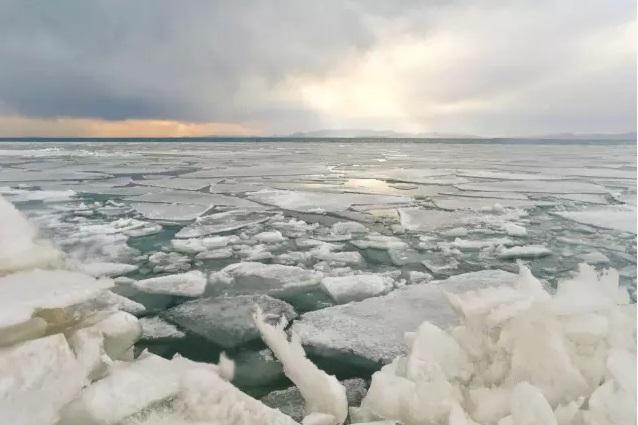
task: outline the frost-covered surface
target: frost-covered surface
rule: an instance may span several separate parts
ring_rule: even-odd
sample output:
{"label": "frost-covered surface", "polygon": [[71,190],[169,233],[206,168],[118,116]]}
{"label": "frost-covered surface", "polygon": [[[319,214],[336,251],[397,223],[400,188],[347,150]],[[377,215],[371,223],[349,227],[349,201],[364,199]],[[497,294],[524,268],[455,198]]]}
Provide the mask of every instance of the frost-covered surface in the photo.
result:
{"label": "frost-covered surface", "polygon": [[629,297],[625,289],[618,286],[618,273],[609,270],[601,275],[585,264],[573,278],[559,283],[556,293],[552,297],[526,267],[522,267],[519,279],[511,286],[485,288],[458,294],[448,293],[448,300],[462,321],[456,327],[441,327],[427,320],[405,337],[410,348],[407,354],[399,357],[373,375],[370,388],[356,415],[360,417],[397,420],[404,424],[467,423],[492,424],[626,424],[636,422],[636,305],[628,305]]}
{"label": "frost-covered surface", "polygon": [[[230,331],[213,340],[161,318],[191,301],[265,295],[299,313],[286,330],[299,329],[302,342],[315,364],[341,380],[355,376],[365,379],[395,357],[409,352],[402,336],[428,319],[443,327],[460,322],[437,287],[471,287],[480,270],[491,284],[511,284],[511,275],[484,270],[517,271],[521,259],[550,292],[577,269],[580,262],[618,270],[620,284],[635,301],[636,273],[636,152],[633,144],[488,143],[438,142],[294,142],[253,142],[248,150],[243,142],[135,144],[103,143],[5,143],[0,154],[0,193],[29,218],[30,224],[5,199],[0,202],[0,279],[18,272],[61,270],[113,279],[114,284],[89,296],[70,299],[74,289],[48,298],[61,302],[51,309],[35,296],[19,322],[0,329],[0,350],[62,332],[89,382],[106,377],[115,361],[129,362],[146,349],[169,360],[176,352],[193,359],[217,362],[222,348],[233,342],[235,316],[228,309],[207,331],[227,324]],[[197,368],[202,380],[183,377],[178,394],[120,421],[124,423],[175,423],[222,422],[226,418],[215,405],[228,392],[230,401],[247,400],[232,385]],[[251,336],[224,350],[235,362],[236,378],[232,382],[256,398],[287,387],[280,364],[258,338],[252,322],[244,323]],[[534,413],[547,414],[535,389],[523,386],[511,393],[534,402]],[[582,406],[603,405],[616,396],[611,386]],[[213,382],[209,409],[196,409],[204,387]],[[451,420],[463,423],[467,405],[450,408]],[[7,313],[24,303],[3,296],[0,303]],[[350,422],[371,422],[377,418],[353,410]],[[130,347],[142,333],[134,318],[145,317],[147,335]],[[571,404],[557,412],[558,423],[567,423]],[[261,405],[249,400],[245,411],[261,413]],[[598,318],[582,326],[604,329]],[[513,407],[512,412],[514,423],[526,414]],[[319,412],[306,422],[329,420]],[[254,310],[245,302],[244,318]],[[105,336],[103,327],[120,329]],[[277,310],[267,320],[276,322]],[[501,293],[516,299],[514,291]]]}

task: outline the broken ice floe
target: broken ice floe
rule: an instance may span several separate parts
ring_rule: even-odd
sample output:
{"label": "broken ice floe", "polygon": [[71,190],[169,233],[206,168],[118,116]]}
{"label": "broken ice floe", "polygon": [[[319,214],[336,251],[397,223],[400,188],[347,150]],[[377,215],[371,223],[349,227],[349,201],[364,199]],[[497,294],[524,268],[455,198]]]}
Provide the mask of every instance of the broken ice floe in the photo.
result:
{"label": "broken ice floe", "polygon": [[556,212],[556,214],[567,219],[605,229],[611,229],[636,234],[636,219],[637,211],[635,206],[610,206],[606,207],[596,207],[579,210]]}
{"label": "broken ice floe", "polygon": [[[456,276],[445,281],[423,285],[413,285],[392,291],[388,295],[369,298],[365,300],[306,313],[293,323],[292,328],[310,352],[323,356],[348,355],[374,363],[389,363],[394,357],[405,352],[405,346],[402,340],[403,333],[414,329],[426,319],[440,326],[449,326],[455,323],[455,315],[445,301],[442,290],[458,292],[494,285],[512,284],[516,275],[499,270],[489,270]],[[387,319],[390,311],[391,320]]]}
{"label": "broken ice floe", "polygon": [[196,297],[202,295],[205,291],[207,280],[205,275],[200,271],[194,270],[189,272],[156,277],[135,281],[133,284],[134,287],[143,292],[155,294],[178,295],[176,296]]}
{"label": "broken ice floe", "polygon": [[251,294],[260,293],[278,296],[292,295],[306,290],[319,284],[323,274],[311,270],[307,270],[300,267],[277,264],[265,264],[257,262],[241,262],[232,264],[217,272],[212,272],[209,277],[209,284],[208,293],[218,293]]}
{"label": "broken ice floe", "polygon": [[252,315],[257,305],[269,317],[268,321],[277,320],[283,315],[288,321],[293,319],[297,316],[291,305],[265,295],[242,295],[229,297],[203,298],[187,302],[166,311],[160,315],[167,320],[178,325],[183,329],[198,335],[213,343],[226,348],[234,347],[259,338],[259,334],[252,319]]}

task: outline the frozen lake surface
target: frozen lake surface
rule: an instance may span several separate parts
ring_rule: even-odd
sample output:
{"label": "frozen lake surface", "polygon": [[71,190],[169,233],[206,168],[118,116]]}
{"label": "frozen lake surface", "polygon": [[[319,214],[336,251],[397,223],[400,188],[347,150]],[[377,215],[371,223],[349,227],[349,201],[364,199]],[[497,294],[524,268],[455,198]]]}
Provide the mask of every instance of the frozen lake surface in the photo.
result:
{"label": "frozen lake surface", "polygon": [[144,316],[144,334],[138,347],[168,357],[178,352],[191,359],[216,361],[221,350],[237,362],[236,385],[257,397],[289,385],[278,363],[262,342],[250,317],[252,304],[258,303],[265,312],[288,317],[314,361],[341,379],[368,376],[382,364],[405,352],[402,335],[427,319],[442,326],[451,322],[453,316],[431,284],[464,289],[466,280],[454,276],[475,272],[472,282],[508,282],[522,260],[550,289],[585,261],[599,269],[614,267],[634,301],[636,294],[636,144],[534,143],[308,141],[262,142],[5,143],[0,146],[0,192],[38,225],[40,232],[66,253],[73,267],[90,275],[116,278],[115,292],[135,315]]}

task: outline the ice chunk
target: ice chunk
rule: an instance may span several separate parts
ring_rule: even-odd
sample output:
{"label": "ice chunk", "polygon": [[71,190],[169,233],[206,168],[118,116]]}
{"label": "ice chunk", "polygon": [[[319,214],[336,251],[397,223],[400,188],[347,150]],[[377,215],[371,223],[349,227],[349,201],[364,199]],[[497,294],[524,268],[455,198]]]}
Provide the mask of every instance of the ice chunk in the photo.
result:
{"label": "ice chunk", "polygon": [[411,271],[407,272],[407,278],[408,282],[412,284],[416,284],[428,282],[432,280],[432,275],[428,273],[424,272],[416,271]]}
{"label": "ice chunk", "polygon": [[113,282],[109,279],[96,279],[82,273],[58,270],[34,270],[30,271],[20,272],[0,278],[0,328],[17,324],[29,320],[35,312],[40,310],[66,307],[81,303],[97,296],[104,290],[113,286]]}
{"label": "ice chunk", "polygon": [[512,424],[516,425],[531,424],[558,425],[551,407],[543,395],[538,389],[526,382],[521,382],[513,389],[511,400]]}
{"label": "ice chunk", "polygon": [[104,425],[117,423],[129,416],[136,413],[149,406],[175,396],[179,390],[180,370],[176,368],[171,368],[170,361],[148,353],[141,358],[131,363],[123,362],[117,363],[111,370],[108,376],[95,382],[83,390],[76,399],[64,407],[61,412],[61,422],[70,425]]}
{"label": "ice chunk", "polygon": [[0,241],[0,275],[17,270],[36,267],[46,267],[59,264],[62,257],[61,253],[46,242],[37,239],[37,233],[35,229],[13,205],[0,196]]}
{"label": "ice chunk", "polygon": [[508,248],[503,248],[499,251],[498,256],[503,259],[526,258],[537,258],[546,256],[551,255],[551,251],[543,245],[528,245],[526,246],[516,246]]}
{"label": "ice chunk", "polygon": [[284,302],[265,295],[243,295],[231,297],[203,298],[187,302],[163,312],[162,317],[178,325],[182,328],[201,336],[218,345],[227,348],[234,347],[259,338],[259,334],[252,319],[252,314],[256,306],[262,309],[268,316],[277,318],[283,315],[289,320],[295,319],[296,314],[292,306]]}
{"label": "ice chunk", "polygon": [[233,235],[231,236],[218,236],[189,239],[174,239],[170,242],[172,246],[176,251],[191,254],[217,248],[223,248],[230,244],[239,242],[239,238]]}
{"label": "ice chunk", "polygon": [[36,425],[56,423],[59,409],[71,400],[87,381],[83,368],[76,358],[63,334],[55,334],[49,336],[28,341],[6,348],[0,348],[0,410],[3,422],[9,424]]}
{"label": "ice chunk", "polygon": [[93,311],[109,311],[120,310],[135,315],[139,315],[145,312],[145,306],[130,299],[108,290],[102,292],[96,297],[82,304],[81,307]]}
{"label": "ice chunk", "polygon": [[196,259],[205,260],[222,259],[229,258],[233,256],[233,250],[230,248],[221,248],[199,252],[195,257]]}
{"label": "ice chunk", "polygon": [[353,265],[359,265],[364,262],[363,258],[359,252],[355,251],[350,251],[334,252],[330,246],[326,245],[321,245],[308,252],[311,257],[317,260],[324,261],[331,263],[335,263]]}
{"label": "ice chunk", "polygon": [[308,359],[296,336],[289,342],[283,328],[286,322],[284,319],[277,327],[268,324],[264,319],[262,314],[259,310],[255,315],[255,323],[263,339],[283,366],[285,375],[297,386],[305,402],[304,410],[305,416],[321,415],[321,422],[315,422],[327,425],[336,425],[343,424],[347,417],[348,407],[345,389],[334,376],[329,375],[318,368]]}
{"label": "ice chunk", "polygon": [[285,239],[279,231],[270,231],[266,232],[262,232],[257,234],[252,237],[257,241],[261,243],[278,243],[284,241]]}
{"label": "ice chunk", "polygon": [[465,213],[454,211],[444,211],[431,209],[411,208],[403,208],[399,210],[401,226],[408,231],[432,231],[444,226],[453,226],[456,224],[461,223],[463,218],[465,217]]}
{"label": "ice chunk", "polygon": [[477,240],[468,240],[464,239],[456,238],[451,245],[456,248],[463,250],[480,250],[484,248],[496,246],[504,246],[513,244],[512,240],[508,238],[489,238]]}
{"label": "ice chunk", "polygon": [[360,274],[358,275],[353,275],[334,277],[324,277],[321,282],[321,286],[330,296],[336,302],[341,304],[353,301],[360,301],[367,298],[384,294],[391,291],[394,287],[394,282],[392,278],[386,275],[374,274]]}
{"label": "ice chunk", "polygon": [[[306,313],[293,322],[292,329],[300,337],[302,342],[312,353],[327,356],[346,354],[375,363],[388,363],[395,357],[406,352],[403,336],[405,332],[416,329],[421,322],[428,320],[439,326],[445,327],[454,324],[456,320],[455,315],[448,305],[441,290],[456,292],[488,286],[511,285],[516,279],[516,275],[498,270],[488,270],[458,275],[447,280],[439,281],[426,285],[413,285],[393,291],[386,295]],[[386,311],[392,311],[392,320],[388,320]]]}
{"label": "ice chunk", "polygon": [[106,262],[93,262],[91,263],[82,263],[77,266],[78,270],[95,277],[104,277],[102,276],[113,277],[120,276],[137,270],[138,266],[129,264]]}
{"label": "ice chunk", "polygon": [[321,192],[278,190],[270,190],[265,189],[249,194],[249,198],[254,201],[262,203],[276,206],[283,209],[306,212],[310,212],[318,210],[333,212],[346,210],[353,205],[396,204],[406,204],[411,202],[411,198],[405,197],[385,195],[377,195],[346,193],[332,193],[328,196]]}
{"label": "ice chunk", "polygon": [[614,206],[590,208],[577,211],[572,211],[556,212],[557,215],[576,222],[591,225],[597,227],[636,234],[637,230],[636,221],[637,208],[634,206],[625,205],[627,206]]}
{"label": "ice chunk", "polygon": [[147,219],[165,222],[181,222],[193,220],[200,216],[210,209],[212,205],[171,204],[142,202],[132,202],[130,205]]}
{"label": "ice chunk", "polygon": [[393,236],[377,235],[368,235],[367,239],[358,240],[354,240],[350,243],[360,249],[380,249],[378,250],[404,249],[408,247],[407,243],[398,238]]}
{"label": "ice chunk", "polygon": [[194,238],[218,233],[234,231],[246,227],[256,225],[268,220],[273,215],[259,210],[233,210],[220,213],[207,215],[199,218],[192,224],[181,229],[175,236],[177,238]]}
{"label": "ice chunk", "polygon": [[172,324],[165,321],[157,316],[152,317],[145,317],[140,319],[139,322],[142,327],[142,340],[173,339],[183,338],[186,334]]}
{"label": "ice chunk", "polygon": [[366,226],[360,223],[351,221],[349,222],[338,222],[333,224],[331,228],[331,232],[337,235],[342,235],[354,233],[366,233],[368,230]]}
{"label": "ice chunk", "polygon": [[154,273],[174,273],[186,271],[191,268],[191,259],[188,257],[177,252],[155,252],[149,256],[148,261],[151,266]]}
{"label": "ice chunk", "polygon": [[151,223],[131,218],[122,218],[111,223],[111,225],[115,230],[120,232],[127,236],[134,237],[146,236],[158,233],[162,230],[162,226],[155,223]]}
{"label": "ice chunk", "polygon": [[266,293],[280,296],[294,293],[303,292],[312,287],[318,285],[322,277],[321,273],[304,269],[300,267],[277,264],[265,264],[257,262],[240,262],[228,266],[218,272],[212,272],[209,277],[209,292],[223,292],[227,291],[235,293]]}
{"label": "ice chunk", "polygon": [[195,270],[188,272],[163,276],[140,280],[133,283],[134,287],[143,292],[158,294],[179,295],[189,297],[198,297],[204,293],[206,286],[206,276],[200,271]]}
{"label": "ice chunk", "polygon": [[514,223],[508,222],[502,223],[502,227],[506,234],[510,236],[521,237],[526,236],[527,232],[526,228],[520,225]]}

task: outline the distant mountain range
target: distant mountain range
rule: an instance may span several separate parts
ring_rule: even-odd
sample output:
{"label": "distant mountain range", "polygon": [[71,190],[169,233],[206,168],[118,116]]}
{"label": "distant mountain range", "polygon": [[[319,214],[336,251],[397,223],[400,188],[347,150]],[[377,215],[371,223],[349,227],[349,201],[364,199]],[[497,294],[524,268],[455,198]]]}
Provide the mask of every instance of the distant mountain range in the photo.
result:
{"label": "distant mountain range", "polygon": [[[444,139],[482,139],[491,137],[478,136],[470,134],[454,133],[440,133],[436,132],[420,133],[405,133],[388,130],[345,129],[322,129],[313,131],[299,132],[292,133],[283,137],[300,138],[364,138],[368,137],[373,138],[421,138]],[[546,139],[561,140],[636,140],[637,136],[637,132],[627,132],[625,133],[561,133],[540,135],[536,136],[512,137],[513,138]]]}
{"label": "distant mountain range", "polygon": [[404,133],[391,130],[377,130],[355,129],[324,129],[315,131],[299,132],[295,132],[286,137],[315,138],[359,138],[363,137],[382,138],[434,138],[443,139],[447,138],[470,139],[477,139],[482,137],[474,135],[455,133],[439,133],[435,132],[425,133]]}
{"label": "distant mountain range", "polygon": [[540,138],[547,139],[568,140],[637,140],[637,132],[627,132],[625,133],[564,133],[550,134],[537,137]]}

